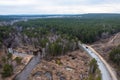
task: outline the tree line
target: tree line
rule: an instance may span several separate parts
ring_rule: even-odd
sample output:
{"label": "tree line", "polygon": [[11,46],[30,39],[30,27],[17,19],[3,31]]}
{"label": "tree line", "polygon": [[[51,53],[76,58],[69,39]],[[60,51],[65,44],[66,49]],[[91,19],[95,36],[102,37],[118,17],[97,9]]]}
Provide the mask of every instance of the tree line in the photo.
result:
{"label": "tree line", "polygon": [[[117,20],[113,18],[114,19],[100,19],[102,18],[98,19],[94,18],[92,19],[76,18],[51,18],[49,19],[43,19],[31,20],[27,22],[19,22],[14,24],[17,26],[23,26],[23,31],[24,29],[23,33],[24,32],[30,36],[36,36],[37,34],[35,35],[34,32],[38,32],[37,33],[42,35],[47,34],[49,34],[49,32],[60,34],[66,34],[70,36],[76,37],[80,40],[85,43],[90,43],[94,42],[99,39],[103,37],[104,35],[108,36],[112,34],[116,33],[120,31],[120,24],[119,22],[120,18],[117,19]],[[28,28],[32,28],[34,30],[29,30]],[[34,33],[30,34],[29,33],[29,32],[33,31],[32,32]]]}

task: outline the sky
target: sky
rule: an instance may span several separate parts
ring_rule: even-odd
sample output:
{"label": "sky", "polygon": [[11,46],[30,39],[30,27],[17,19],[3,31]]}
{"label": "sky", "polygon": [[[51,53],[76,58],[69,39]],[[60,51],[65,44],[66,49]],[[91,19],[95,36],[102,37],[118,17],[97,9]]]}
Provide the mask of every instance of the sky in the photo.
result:
{"label": "sky", "polygon": [[76,14],[93,13],[120,13],[120,0],[0,0],[0,15],[18,14]]}

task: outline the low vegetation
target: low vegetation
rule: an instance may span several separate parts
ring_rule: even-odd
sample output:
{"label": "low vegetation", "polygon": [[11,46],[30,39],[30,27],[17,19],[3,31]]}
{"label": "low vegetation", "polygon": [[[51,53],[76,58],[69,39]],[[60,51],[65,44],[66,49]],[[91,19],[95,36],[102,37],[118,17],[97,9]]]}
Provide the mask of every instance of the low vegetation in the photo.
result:
{"label": "low vegetation", "polygon": [[100,71],[98,67],[97,62],[95,59],[92,59],[90,62],[89,67],[90,65],[89,71],[89,75],[87,79],[85,80],[102,80]]}
{"label": "low vegetation", "polygon": [[[9,76],[13,75],[14,66],[13,68],[14,65],[11,63],[13,62],[12,57],[13,57],[12,53],[8,53],[6,57],[2,57],[1,62],[2,60],[2,69],[1,74],[3,78],[9,77]],[[22,58],[18,57],[16,57],[15,60],[17,64],[21,64],[21,62]]]}
{"label": "low vegetation", "polygon": [[8,53],[6,57],[2,57],[2,64],[3,62],[2,67],[3,65],[1,73],[3,78],[11,76],[13,73],[13,67],[11,63],[12,61],[12,54],[10,53]]}
{"label": "low vegetation", "polygon": [[109,56],[109,59],[114,63],[120,67],[120,45],[116,47],[110,52]]}
{"label": "low vegetation", "polygon": [[20,57],[16,57],[15,60],[17,64],[21,64],[22,58]]}
{"label": "low vegetation", "polygon": [[4,77],[8,77],[12,75],[13,73],[13,66],[10,64],[5,64],[3,67],[2,75],[3,79]]}

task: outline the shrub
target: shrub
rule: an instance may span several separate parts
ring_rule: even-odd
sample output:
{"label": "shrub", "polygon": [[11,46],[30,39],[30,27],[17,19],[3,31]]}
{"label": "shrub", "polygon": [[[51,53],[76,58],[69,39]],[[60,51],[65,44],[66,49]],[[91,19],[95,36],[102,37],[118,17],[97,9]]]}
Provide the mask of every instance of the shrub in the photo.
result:
{"label": "shrub", "polygon": [[6,64],[3,66],[2,77],[8,77],[12,75],[13,73],[13,69],[12,65],[8,64]]}
{"label": "shrub", "polygon": [[22,58],[20,57],[16,57],[15,60],[17,63],[17,64],[21,64]]}
{"label": "shrub", "polygon": [[2,62],[4,63],[8,62],[7,61],[6,57],[2,57]]}
{"label": "shrub", "polygon": [[12,59],[12,53],[8,53],[7,55],[7,59]]}

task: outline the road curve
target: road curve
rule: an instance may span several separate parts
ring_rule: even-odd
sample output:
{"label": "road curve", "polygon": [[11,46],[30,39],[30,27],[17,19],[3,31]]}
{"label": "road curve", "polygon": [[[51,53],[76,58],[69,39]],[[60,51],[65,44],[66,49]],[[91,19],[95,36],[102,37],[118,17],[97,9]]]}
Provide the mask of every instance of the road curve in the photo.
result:
{"label": "road curve", "polygon": [[79,46],[83,48],[90,56],[96,59],[98,65],[101,72],[102,78],[102,80],[117,80],[117,78],[115,74],[114,75],[114,71],[112,71],[112,69],[109,65],[97,52],[91,47],[87,45],[79,43]]}

